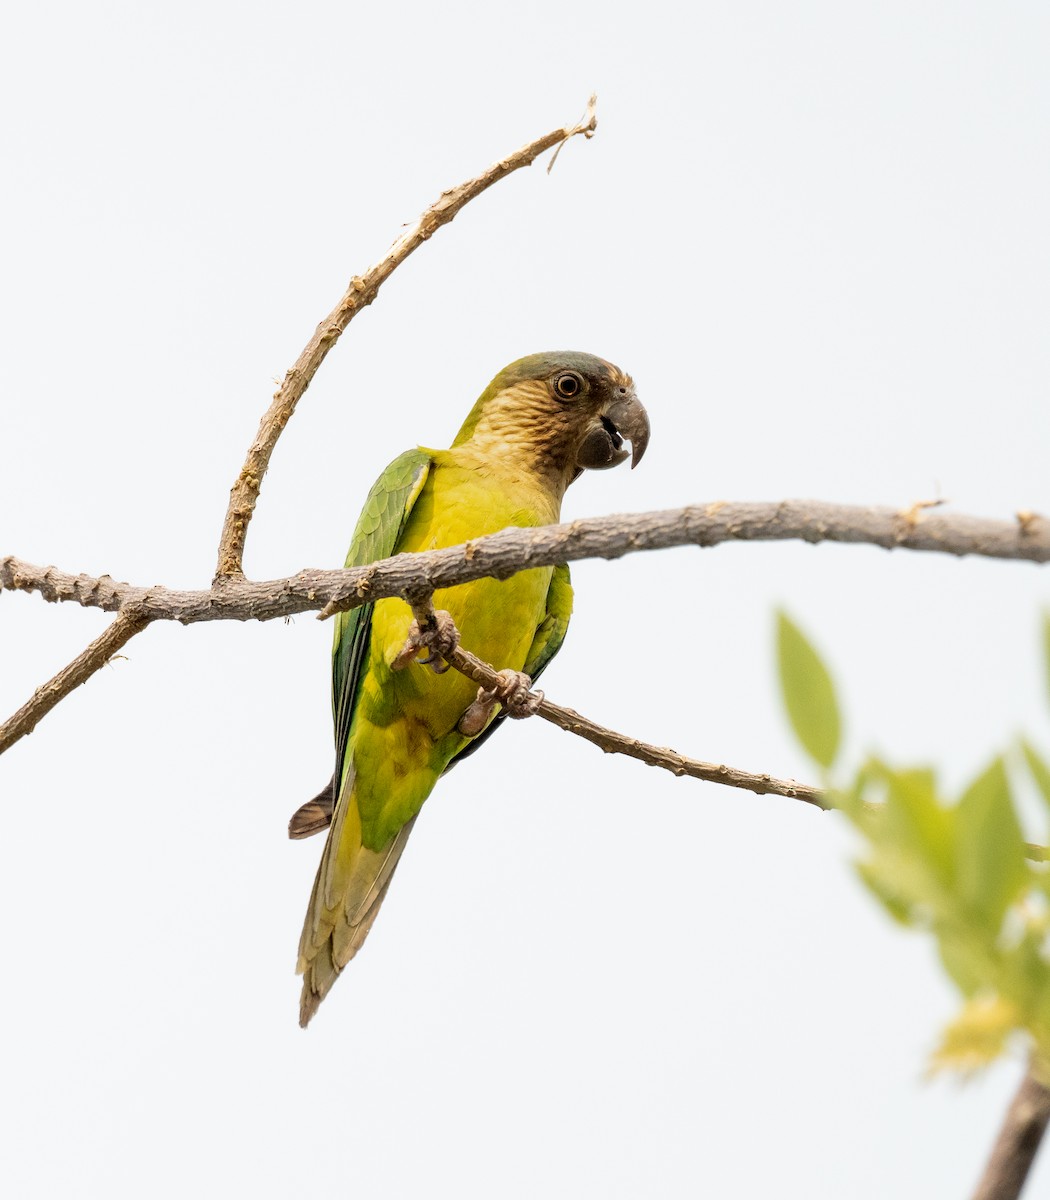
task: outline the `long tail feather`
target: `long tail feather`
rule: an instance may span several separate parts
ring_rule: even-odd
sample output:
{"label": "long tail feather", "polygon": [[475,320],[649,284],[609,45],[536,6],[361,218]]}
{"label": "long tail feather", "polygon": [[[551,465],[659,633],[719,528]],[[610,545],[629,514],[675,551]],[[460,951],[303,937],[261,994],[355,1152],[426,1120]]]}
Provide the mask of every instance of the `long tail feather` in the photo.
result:
{"label": "long tail feather", "polygon": [[305,1027],[345,966],[354,956],[365,940],[378,912],[415,820],[408,821],[389,845],[380,851],[369,850],[361,844],[361,826],[351,780],[343,788],[352,790],[340,800],[316,877],[300,944],[298,970],[304,976],[300,1007],[300,1025]]}

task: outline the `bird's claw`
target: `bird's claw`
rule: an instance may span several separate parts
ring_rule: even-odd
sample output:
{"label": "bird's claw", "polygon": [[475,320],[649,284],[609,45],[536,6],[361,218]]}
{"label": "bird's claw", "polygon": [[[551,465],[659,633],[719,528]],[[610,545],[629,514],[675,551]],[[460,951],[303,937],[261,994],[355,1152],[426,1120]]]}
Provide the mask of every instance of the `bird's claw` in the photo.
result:
{"label": "bird's claw", "polygon": [[[401,670],[415,661],[428,666],[437,674],[445,673],[450,667],[449,660],[459,643],[460,635],[450,613],[444,610],[437,610],[422,623],[414,618],[409,628],[405,644],[391,664],[393,670]],[[423,649],[430,651],[426,658],[417,659],[417,655]]]}
{"label": "bird's claw", "polygon": [[522,719],[535,714],[543,697],[543,692],[532,693],[532,679],[522,671],[503,670],[497,673],[498,684],[491,691],[509,716],[515,719]]}
{"label": "bird's claw", "polygon": [[543,698],[543,692],[531,692],[532,680],[526,673],[510,670],[504,670],[497,673],[497,684],[491,688],[479,688],[476,698],[464,713],[457,724],[458,731],[466,737],[475,737],[484,730],[498,705],[502,705],[507,715],[514,719],[522,719],[535,714]]}

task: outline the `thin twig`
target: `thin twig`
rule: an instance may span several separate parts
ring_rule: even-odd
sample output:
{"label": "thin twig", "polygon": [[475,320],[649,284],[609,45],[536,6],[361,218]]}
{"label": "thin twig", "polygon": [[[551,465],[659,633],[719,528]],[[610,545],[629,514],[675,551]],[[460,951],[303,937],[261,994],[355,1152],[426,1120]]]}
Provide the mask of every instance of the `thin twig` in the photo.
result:
{"label": "thin twig", "polygon": [[97,671],[133,637],[150,623],[151,618],[138,609],[129,609],[120,613],[107,629],[80,654],[49,681],[36,690],[30,699],[0,727],[0,754],[33,730],[38,722],[67,695]]}
{"label": "thin twig", "polygon": [[587,107],[583,116],[570,135],[561,141],[557,146],[547,165],[546,171],[548,175],[552,172],[555,164],[563,148],[573,134],[581,131],[586,139],[592,137],[597,125],[596,116],[596,108],[597,96],[593,92],[588,101]]}
{"label": "thin twig", "polygon": [[1050,1090],[1028,1070],[1009,1108],[973,1200],[1016,1200],[1020,1195],[1050,1119]]}
{"label": "thin twig", "polygon": [[219,544],[216,580],[240,576],[247,530],[255,509],[263,479],[277,441],[322,362],[355,315],[373,302],[380,288],[399,265],[440,228],[451,221],[463,207],[501,179],[532,162],[543,152],[580,134],[590,137],[596,127],[593,96],[581,123],[558,128],[530,142],[490,166],[481,174],[443,193],[393,245],[383,260],[352,280],[340,301],[319,326],[286,376],[265,415],[232,490]]}
{"label": "thin twig", "polygon": [[[757,794],[776,794],[804,801],[825,810],[830,807],[820,790],[807,785],[688,758],[670,749],[650,745],[598,725],[570,709],[556,705],[538,692],[530,694],[529,714],[539,716],[568,732],[573,733],[595,744],[605,752],[622,754],[669,771],[677,776],[686,776],[748,790]],[[459,645],[459,633],[453,626],[450,635],[455,644],[449,648],[438,641],[425,643],[452,667],[487,691],[495,690],[501,681],[495,668]],[[428,637],[433,637],[439,628],[431,594],[416,592],[410,601],[417,628]],[[402,653],[410,656],[420,646],[420,641],[409,639]],[[450,622],[449,614],[443,616]]]}
{"label": "thin twig", "polygon": [[[605,752],[629,756],[649,765],[667,770],[677,776],[684,776],[746,790],[758,794],[773,794],[803,801],[824,810],[831,807],[820,789],[792,781],[689,758],[668,748],[653,746],[594,723],[573,710],[559,706],[543,697],[537,704],[535,714],[568,732],[575,734],[597,746]],[[449,659],[451,666],[484,688],[493,688],[498,681],[496,670],[462,647],[456,647]]]}

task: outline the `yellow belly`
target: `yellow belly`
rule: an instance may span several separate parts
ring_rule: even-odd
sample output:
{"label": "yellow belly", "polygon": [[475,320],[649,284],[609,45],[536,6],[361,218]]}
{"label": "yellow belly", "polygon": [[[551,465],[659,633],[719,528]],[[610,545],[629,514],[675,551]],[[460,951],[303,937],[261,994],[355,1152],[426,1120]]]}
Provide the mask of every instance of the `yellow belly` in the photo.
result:
{"label": "yellow belly", "polygon": [[[448,762],[468,741],[456,731],[457,722],[476,696],[477,686],[454,670],[440,675],[416,663],[396,673],[390,667],[405,643],[412,616],[409,606],[397,598],[377,602],[373,611],[368,666],[363,676],[349,747],[365,845],[375,849],[385,844],[398,828],[416,814]],[[455,467],[437,465],[414,507],[399,548],[406,552],[454,545],[512,525],[536,525],[558,520],[557,507],[544,496]],[[434,607],[449,611],[460,632],[463,646],[498,669],[521,670],[545,613],[552,568],[536,568],[503,581],[484,579],[434,593]]]}

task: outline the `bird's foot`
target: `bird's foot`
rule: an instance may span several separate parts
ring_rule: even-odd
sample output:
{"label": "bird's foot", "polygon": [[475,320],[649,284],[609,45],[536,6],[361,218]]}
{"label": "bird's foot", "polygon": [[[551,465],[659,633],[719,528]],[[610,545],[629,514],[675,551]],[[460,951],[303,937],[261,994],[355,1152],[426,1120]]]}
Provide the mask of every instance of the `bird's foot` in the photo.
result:
{"label": "bird's foot", "polygon": [[[428,665],[435,673],[442,674],[449,669],[451,656],[459,644],[460,636],[450,613],[444,610],[436,610],[427,616],[422,623],[418,619],[413,619],[405,644],[391,665],[393,670],[401,670],[417,660],[421,665]],[[423,649],[430,650],[427,658],[417,659],[418,652]]]}
{"label": "bird's foot", "polygon": [[521,719],[534,715],[544,697],[543,691],[532,692],[532,679],[522,671],[503,670],[497,673],[498,684],[492,690],[510,718]]}
{"label": "bird's foot", "polygon": [[476,698],[464,713],[457,724],[458,731],[466,737],[475,737],[484,730],[498,705],[502,705],[508,716],[515,719],[522,719],[535,714],[543,698],[543,692],[531,692],[532,680],[526,673],[510,670],[504,670],[497,673],[497,684],[491,688],[479,688]]}

